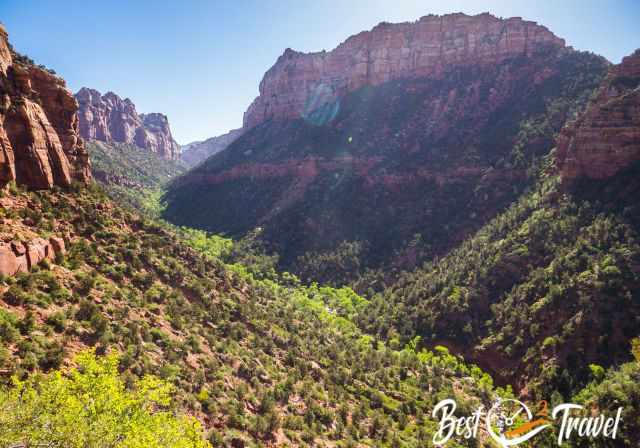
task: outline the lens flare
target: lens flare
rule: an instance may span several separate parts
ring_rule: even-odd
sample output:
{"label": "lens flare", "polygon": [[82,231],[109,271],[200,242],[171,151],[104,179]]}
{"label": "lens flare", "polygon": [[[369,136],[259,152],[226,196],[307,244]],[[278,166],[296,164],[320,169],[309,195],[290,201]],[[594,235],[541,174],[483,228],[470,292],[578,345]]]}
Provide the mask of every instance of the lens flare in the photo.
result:
{"label": "lens flare", "polygon": [[307,122],[316,126],[322,126],[333,121],[338,114],[340,107],[340,102],[333,87],[323,83],[320,83],[311,90],[308,95],[302,117]]}

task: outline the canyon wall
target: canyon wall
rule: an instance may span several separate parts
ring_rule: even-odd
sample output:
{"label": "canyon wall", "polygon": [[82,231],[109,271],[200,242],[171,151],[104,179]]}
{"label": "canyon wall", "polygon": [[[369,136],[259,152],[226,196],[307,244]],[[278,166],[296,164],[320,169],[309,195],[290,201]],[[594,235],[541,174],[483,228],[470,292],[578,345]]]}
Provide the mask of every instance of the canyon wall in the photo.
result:
{"label": "canyon wall", "polygon": [[91,178],[89,159],[83,141],[80,137],[77,112],[78,106],[72,94],[66,88],[63,80],[44,68],[35,66],[31,60],[14,52],[8,41],[8,36],[4,28],[0,24],[0,187],[12,181],[36,189],[47,189],[55,186],[69,186],[75,180],[85,183]]}
{"label": "canyon wall", "polygon": [[243,129],[234,129],[225,134],[207,139],[207,140],[192,143],[182,147],[181,156],[181,160],[190,167],[195,166],[209,157],[220,152],[236,140],[242,133]]}
{"label": "canyon wall", "polygon": [[459,13],[440,16],[428,15],[415,22],[394,24],[381,23],[370,31],[365,31],[351,37],[330,52],[325,51],[306,54],[288,49],[266,73],[259,87],[259,95],[244,114],[244,127],[248,129],[267,120],[297,118],[328,102],[366,85],[376,85],[395,79],[427,76],[436,78],[442,76],[449,68],[470,65],[493,65],[520,55],[530,55],[543,48],[554,47],[564,47],[565,43],[546,28],[535,23],[517,18],[501,19],[486,13],[474,16]]}
{"label": "canyon wall", "polygon": [[622,63],[611,68],[609,73],[584,113],[575,120],[564,127],[557,140],[557,165],[564,184],[568,184],[581,177],[596,179],[604,179],[612,176],[640,159],[640,49],[633,54],[624,58]]}
{"label": "canyon wall", "polygon": [[155,153],[166,159],[177,160],[180,155],[179,145],[173,139],[167,117],[161,113],[138,114],[134,104],[129,98],[123,99],[111,91],[103,95],[98,90],[83,88],[75,94],[79,104],[80,130],[82,137],[109,143],[114,142],[131,144]]}

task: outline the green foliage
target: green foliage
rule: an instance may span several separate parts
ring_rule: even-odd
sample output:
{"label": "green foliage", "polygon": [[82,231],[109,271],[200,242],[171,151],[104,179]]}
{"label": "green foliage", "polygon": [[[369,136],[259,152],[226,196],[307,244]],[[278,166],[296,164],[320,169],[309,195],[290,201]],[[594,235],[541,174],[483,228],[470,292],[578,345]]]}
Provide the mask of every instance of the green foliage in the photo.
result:
{"label": "green foliage", "polygon": [[167,160],[150,151],[144,150],[132,145],[87,141],[87,147],[92,161],[92,171],[95,178],[104,185],[109,195],[124,205],[151,216],[159,216],[163,209],[161,187],[171,179],[185,172],[187,168],[179,161]]}
{"label": "green foliage", "polygon": [[538,185],[507,210],[443,258],[401,278],[395,285],[372,298],[358,318],[361,327],[381,338],[399,338],[400,344],[420,335],[426,344],[436,341],[450,341],[453,346],[463,347],[463,355],[481,359],[488,350],[492,355],[494,364],[506,366],[495,373],[506,381],[513,381],[525,374],[530,377],[529,390],[544,399],[556,391],[567,397],[604,372],[588,368],[590,364],[608,368],[614,359],[627,359],[628,338],[637,332],[637,317],[640,313],[637,284],[640,280],[636,267],[640,262],[640,240],[635,224],[619,212],[607,210],[604,205],[560,194],[557,178],[543,176]]}
{"label": "green foliage", "polygon": [[230,255],[233,245],[233,243],[231,239],[226,238],[200,230],[183,227],[179,229],[181,238],[183,238],[185,242],[200,252],[210,257],[219,259],[228,257]]}
{"label": "green foliage", "polygon": [[[29,193],[40,214],[66,226],[63,230],[73,236],[66,255],[48,271],[32,272],[8,281],[13,289],[0,294],[6,303],[9,296],[20,296],[33,315],[0,314],[1,329],[12,341],[4,344],[12,350],[0,350],[1,367],[21,380],[58,368],[68,355],[64,348],[93,347],[99,354],[112,349],[121,353],[122,382],[135,392],[138,378],[151,374],[171,382],[175,407],[209,424],[207,438],[231,446],[264,446],[283,436],[287,445],[326,444],[345,439],[372,446],[388,446],[392,434],[397,433],[397,443],[422,447],[436,424],[428,417],[438,399],[463,394],[469,402],[488,404],[494,395],[491,382],[458,357],[403,351],[361,331],[353,321],[369,303],[348,287],[302,286],[294,275],[274,271],[275,262],[256,237],[236,242],[197,231],[178,229],[145,219],[113,204],[97,187],[72,193],[46,192]],[[52,301],[53,280],[70,294],[66,300]],[[241,260],[256,264],[245,268]]]}
{"label": "green foliage", "polygon": [[0,446],[35,446],[42,445],[58,447],[186,447],[206,447],[210,444],[202,439],[200,424],[192,417],[176,416],[168,410],[172,388],[169,384],[150,376],[137,380],[129,391],[118,375],[118,359],[114,353],[103,358],[96,358],[92,352],[85,352],[76,357],[77,367],[68,372],[56,371],[43,376],[35,376],[26,381],[15,380],[12,388],[0,390]]}

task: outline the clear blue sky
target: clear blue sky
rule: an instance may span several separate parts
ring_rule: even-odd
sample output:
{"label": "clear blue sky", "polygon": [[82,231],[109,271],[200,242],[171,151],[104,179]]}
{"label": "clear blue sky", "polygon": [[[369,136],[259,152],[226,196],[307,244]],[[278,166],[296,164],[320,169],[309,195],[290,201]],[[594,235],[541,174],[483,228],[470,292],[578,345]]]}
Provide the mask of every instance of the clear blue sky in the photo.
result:
{"label": "clear blue sky", "polygon": [[135,0],[0,0],[0,21],[4,22],[17,50],[54,69],[65,78],[73,92],[86,85],[104,92],[111,90],[134,101],[139,112],[162,112],[168,115],[175,138],[182,143],[214,136],[241,125],[243,112],[257,94],[259,83],[264,73],[287,47],[303,51],[330,50],[350,35],[371,28],[381,21],[397,22],[413,20],[430,13],[438,14],[461,11],[472,14],[488,11],[502,17],[519,16],[542,23],[577,49],[590,50],[616,62],[640,46],[640,0],[599,1],[593,0],[484,1],[370,0],[265,0],[261,1]]}

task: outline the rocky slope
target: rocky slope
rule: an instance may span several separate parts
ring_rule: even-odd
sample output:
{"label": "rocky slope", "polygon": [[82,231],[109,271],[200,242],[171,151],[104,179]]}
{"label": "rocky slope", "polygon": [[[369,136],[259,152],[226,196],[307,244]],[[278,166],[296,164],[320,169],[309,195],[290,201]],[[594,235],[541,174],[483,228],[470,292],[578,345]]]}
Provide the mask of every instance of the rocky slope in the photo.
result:
{"label": "rocky slope", "polygon": [[239,137],[243,131],[242,129],[234,129],[225,134],[207,139],[207,140],[195,142],[182,146],[180,158],[187,166],[192,167],[197,165],[204,160],[213,155],[214,155],[223,150]]}
{"label": "rocky slope", "polygon": [[79,136],[77,104],[72,94],[66,89],[64,81],[43,68],[35,66],[29,59],[16,53],[10,46],[5,29],[0,24],[0,188],[12,181],[36,189],[47,189],[55,185],[68,186],[74,181],[87,182],[90,178],[89,160],[83,141]]}
{"label": "rocky slope", "polygon": [[131,100],[127,98],[123,100],[113,92],[108,92],[102,96],[96,89],[82,88],[75,95],[79,104],[80,130],[82,137],[109,143],[119,143],[132,144],[157,154],[166,159],[177,160],[180,155],[179,146],[172,137],[167,117],[161,113],[138,114],[135,106]]}
{"label": "rocky slope", "polygon": [[640,158],[640,49],[633,54],[624,58],[622,63],[612,68],[585,113],[564,128],[558,139],[557,152],[558,168],[565,183],[569,184],[581,177],[593,179],[605,179],[630,166]]}
{"label": "rocky slope", "polygon": [[[318,253],[332,252],[344,241],[357,242],[362,249],[357,264],[362,268],[392,263],[404,269],[449,250],[511,203],[530,182],[529,170],[553,145],[556,132],[598,85],[608,66],[602,58],[570,49],[544,28],[518,19],[499,20],[486,14],[472,17],[457,15],[425,18],[413,24],[383,25],[349,39],[335,51],[344,60],[357,59],[363,50],[359,42],[371,42],[388,49],[391,56],[405,39],[415,49],[442,48],[443,56],[432,64],[382,76],[383,70],[368,78],[374,85],[361,86],[364,78],[346,84],[359,89],[346,93],[322,87],[300,119],[299,102],[316,80],[334,79],[330,66],[294,62],[316,59],[334,61],[332,54],[305,56],[287,52],[268,73],[261,85],[262,95],[248,111],[247,131],[224,150],[176,181],[168,191],[166,217],[176,223],[241,236],[260,226],[260,238],[281,255],[281,267],[304,275],[303,254],[317,259]],[[273,101],[259,116],[254,113],[265,97]],[[334,69],[351,77],[352,69],[338,64]],[[434,34],[426,32],[436,23],[446,26]]]}
{"label": "rocky slope", "polygon": [[427,345],[444,344],[476,362],[502,381],[511,382],[523,395],[546,396],[556,393],[569,397],[594,378],[592,365],[616,368],[632,359],[631,340],[637,336],[640,317],[640,247],[638,243],[640,232],[640,160],[638,149],[640,97],[638,91],[640,53],[636,52],[612,68],[583,112],[563,129],[557,140],[557,151],[549,155],[536,187],[445,257],[401,277],[399,281],[372,300],[370,308],[361,314],[361,325],[369,331],[381,335],[398,335],[408,340],[420,334]]}
{"label": "rocky slope", "polygon": [[428,15],[415,22],[394,24],[382,23],[368,32],[363,32],[351,37],[332,51],[307,54],[287,49],[272,68],[266,73],[260,85],[260,94],[245,113],[244,128],[250,128],[269,119],[288,119],[301,117],[323,103],[367,85],[378,85],[391,80],[418,77],[442,78],[451,67],[494,65],[520,55],[531,55],[545,47],[563,47],[565,43],[546,28],[535,23],[518,18],[500,19],[487,13],[474,16],[459,13],[442,16]]}

